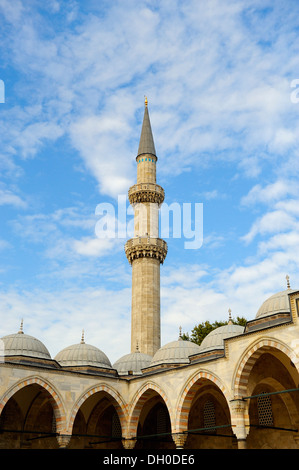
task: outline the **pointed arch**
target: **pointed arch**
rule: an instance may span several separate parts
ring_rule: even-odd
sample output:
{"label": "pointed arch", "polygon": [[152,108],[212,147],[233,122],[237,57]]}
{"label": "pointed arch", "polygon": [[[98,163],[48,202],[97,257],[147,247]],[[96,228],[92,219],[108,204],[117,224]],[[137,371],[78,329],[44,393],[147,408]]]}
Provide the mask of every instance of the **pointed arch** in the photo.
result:
{"label": "pointed arch", "polygon": [[101,384],[95,387],[92,387],[81,395],[74,405],[71,412],[70,419],[68,425],[68,434],[72,434],[72,431],[75,419],[78,412],[83,403],[90,397],[95,394],[99,392],[104,392],[108,394],[112,398],[112,402],[117,412],[120,422],[123,434],[125,432],[127,421],[127,413],[126,406],[123,400],[118,392],[111,387],[105,384]]}
{"label": "pointed arch", "polygon": [[217,376],[209,372],[204,371],[200,371],[193,375],[188,381],[184,387],[182,391],[178,402],[175,423],[175,428],[176,432],[183,432],[188,430],[188,419],[193,399],[200,385],[206,381],[212,382],[221,391],[225,398],[228,404],[231,397],[229,396],[228,392],[223,384]]}
{"label": "pointed arch", "polygon": [[56,422],[56,429],[58,433],[63,432],[66,426],[66,417],[65,408],[62,399],[59,394],[54,385],[42,378],[37,376],[32,376],[22,380],[15,384],[1,397],[0,402],[0,416],[9,399],[13,397],[14,394],[28,386],[33,385],[38,385],[48,392],[50,396],[50,402],[52,406]]}
{"label": "pointed arch", "polygon": [[135,437],[137,434],[137,430],[139,418],[142,409],[145,403],[151,396],[152,392],[156,392],[163,400],[165,404],[169,414],[171,426],[171,429],[174,429],[174,414],[171,407],[170,402],[165,392],[156,384],[152,382],[147,382],[142,388],[138,390],[133,399],[130,406],[130,411],[128,421],[128,437]]}
{"label": "pointed arch", "polygon": [[235,372],[234,383],[233,387],[234,389],[234,397],[241,398],[246,396],[249,377],[252,370],[256,362],[262,354],[276,350],[282,352],[292,360],[293,351],[286,345],[278,340],[265,337],[258,340],[247,349],[241,358]]}

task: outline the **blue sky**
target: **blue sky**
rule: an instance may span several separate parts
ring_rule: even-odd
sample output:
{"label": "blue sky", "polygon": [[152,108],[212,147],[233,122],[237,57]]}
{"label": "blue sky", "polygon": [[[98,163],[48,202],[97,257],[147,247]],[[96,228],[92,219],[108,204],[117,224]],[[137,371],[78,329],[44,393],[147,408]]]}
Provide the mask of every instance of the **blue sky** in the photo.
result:
{"label": "blue sky", "polygon": [[165,189],[167,203],[203,203],[203,244],[199,250],[185,250],[183,239],[168,238],[169,251],[161,272],[162,345],[177,338],[180,325],[185,333],[202,320],[227,320],[229,307],[234,315],[253,319],[261,303],[270,295],[286,288],[285,275],[289,274],[292,289],[299,287],[299,189],[298,185],[299,163],[299,92],[290,84],[299,79],[299,7],[296,1],[215,0],[157,1],[134,0],[116,1],[0,0],[1,69],[0,78],[5,86],[5,102],[0,104],[1,141],[0,152],[0,294],[1,336],[18,331],[20,322],[24,318],[24,332],[42,339],[53,357],[64,347],[79,342],[84,327],[86,341],[102,349],[113,362],[130,350],[131,269],[124,254],[125,239],[98,239],[95,234],[96,206],[106,201],[116,206],[118,195],[123,195],[136,180],[136,158],[144,108],[144,94],[148,97],[151,122],[158,159],[158,181]]}

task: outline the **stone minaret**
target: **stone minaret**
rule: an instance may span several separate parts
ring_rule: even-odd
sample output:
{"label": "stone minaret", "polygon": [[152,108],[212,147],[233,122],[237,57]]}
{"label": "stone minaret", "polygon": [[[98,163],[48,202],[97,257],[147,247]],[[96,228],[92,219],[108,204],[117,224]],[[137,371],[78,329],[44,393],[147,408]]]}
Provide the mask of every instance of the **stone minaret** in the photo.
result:
{"label": "stone minaret", "polygon": [[164,191],[162,187],[156,184],[156,168],[157,158],[152,133],[146,98],[143,122],[137,158],[137,183],[129,189],[128,195],[130,203],[134,208],[134,238],[128,240],[125,246],[126,257],[132,266],[132,301],[131,324],[131,352],[136,351],[137,344],[142,353],[153,355],[161,347],[160,338],[160,264],[164,262],[167,252],[167,245],[165,241],[159,238],[159,207],[164,199]]}

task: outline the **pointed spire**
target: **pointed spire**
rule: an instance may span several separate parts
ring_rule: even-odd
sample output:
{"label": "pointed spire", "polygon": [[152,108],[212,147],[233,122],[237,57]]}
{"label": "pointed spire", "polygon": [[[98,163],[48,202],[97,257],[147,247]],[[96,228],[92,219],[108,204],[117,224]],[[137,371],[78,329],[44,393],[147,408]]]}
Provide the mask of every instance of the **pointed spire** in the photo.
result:
{"label": "pointed spire", "polygon": [[156,152],[153,138],[149,115],[148,108],[148,101],[146,97],[145,98],[145,107],[142,127],[139,145],[138,152],[138,156],[142,154],[152,154],[152,155],[156,156]]}
{"label": "pointed spire", "polygon": [[286,275],[287,285],[287,289],[288,289],[292,288],[290,286],[289,278],[290,280],[289,275]]}

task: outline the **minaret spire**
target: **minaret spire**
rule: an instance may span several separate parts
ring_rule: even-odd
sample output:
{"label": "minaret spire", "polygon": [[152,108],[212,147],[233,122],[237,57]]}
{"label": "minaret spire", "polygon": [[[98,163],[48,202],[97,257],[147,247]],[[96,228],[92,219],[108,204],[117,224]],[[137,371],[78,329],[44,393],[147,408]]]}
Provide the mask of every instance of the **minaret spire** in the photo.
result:
{"label": "minaret spire", "polygon": [[139,155],[146,154],[150,154],[156,156],[156,152],[154,142],[151,126],[148,109],[148,101],[146,97],[145,98],[145,105],[143,121],[138,151],[137,157],[137,159]]}
{"label": "minaret spire", "polygon": [[137,183],[130,188],[128,194],[130,203],[134,208],[134,237],[126,242],[125,251],[127,258],[132,267],[132,301],[131,324],[131,352],[135,352],[137,342],[140,352],[148,354],[153,356],[160,346],[160,265],[164,262],[167,252],[167,245],[165,241],[159,238],[159,208],[164,199],[164,189],[156,183],[156,169],[157,157],[150,123],[147,98],[145,98],[145,108],[137,158]]}

